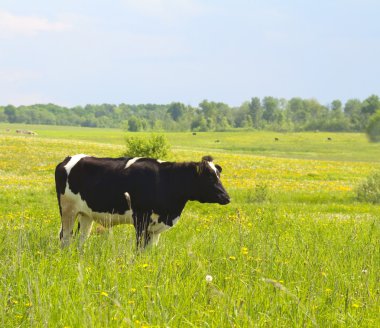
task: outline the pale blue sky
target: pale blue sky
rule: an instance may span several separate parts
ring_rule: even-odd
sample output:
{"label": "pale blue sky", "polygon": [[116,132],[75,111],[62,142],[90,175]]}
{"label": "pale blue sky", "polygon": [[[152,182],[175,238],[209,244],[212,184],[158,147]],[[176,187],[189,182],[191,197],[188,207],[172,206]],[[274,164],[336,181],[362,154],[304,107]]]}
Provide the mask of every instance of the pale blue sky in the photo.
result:
{"label": "pale blue sky", "polygon": [[54,0],[0,0],[0,105],[43,103],[51,102],[69,106],[91,103],[169,103],[175,100],[196,106],[203,99],[226,102],[231,105],[238,105],[254,96],[317,98],[324,105],[336,99],[365,98],[372,94],[380,94],[380,1],[376,0],[234,0]]}

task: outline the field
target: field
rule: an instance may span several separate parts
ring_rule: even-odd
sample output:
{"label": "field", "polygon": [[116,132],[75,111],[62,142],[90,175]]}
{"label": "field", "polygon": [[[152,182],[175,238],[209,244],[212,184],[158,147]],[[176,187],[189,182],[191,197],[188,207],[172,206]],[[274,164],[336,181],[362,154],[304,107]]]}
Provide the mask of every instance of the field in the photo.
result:
{"label": "field", "polygon": [[[133,227],[119,226],[106,231],[95,228],[81,252],[75,243],[68,249],[61,251],[58,236],[60,224],[53,174],[55,166],[69,154],[82,153],[99,156],[119,156],[123,153],[125,132],[117,130],[38,126],[4,125],[0,126],[0,297],[0,327],[279,327],[380,327],[380,206],[355,201],[355,187],[372,172],[380,170],[380,146],[368,143],[363,134],[306,133],[288,134],[264,132],[192,133],[166,133],[173,147],[170,160],[199,160],[204,155],[211,154],[223,168],[222,180],[233,200],[226,206],[188,203],[178,224],[162,235],[158,246],[140,253],[136,252]],[[36,136],[24,136],[13,133],[18,127],[38,132]]]}

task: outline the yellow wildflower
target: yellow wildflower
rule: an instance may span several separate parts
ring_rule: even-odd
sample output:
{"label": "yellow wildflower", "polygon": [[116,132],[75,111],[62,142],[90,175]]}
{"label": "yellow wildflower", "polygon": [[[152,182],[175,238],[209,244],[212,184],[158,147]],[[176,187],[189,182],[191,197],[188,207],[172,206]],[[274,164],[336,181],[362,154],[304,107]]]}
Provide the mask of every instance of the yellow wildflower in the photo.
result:
{"label": "yellow wildflower", "polygon": [[246,247],[242,247],[241,250],[241,254],[244,255],[248,255],[248,248]]}

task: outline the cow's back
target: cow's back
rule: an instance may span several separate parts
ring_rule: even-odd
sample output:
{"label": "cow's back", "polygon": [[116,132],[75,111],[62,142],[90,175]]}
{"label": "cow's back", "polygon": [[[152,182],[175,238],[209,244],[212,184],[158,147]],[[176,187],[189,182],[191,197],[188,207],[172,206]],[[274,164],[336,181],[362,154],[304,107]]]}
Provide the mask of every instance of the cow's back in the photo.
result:
{"label": "cow's back", "polygon": [[159,162],[155,160],[146,158],[97,158],[80,154],[67,158],[57,166],[55,174],[58,200],[62,194],[67,198],[77,199],[79,194],[80,199],[84,201],[91,211],[96,212],[105,213],[122,214],[131,207],[131,199],[134,199],[137,207],[141,207],[147,204],[152,205],[156,197],[156,186]]}

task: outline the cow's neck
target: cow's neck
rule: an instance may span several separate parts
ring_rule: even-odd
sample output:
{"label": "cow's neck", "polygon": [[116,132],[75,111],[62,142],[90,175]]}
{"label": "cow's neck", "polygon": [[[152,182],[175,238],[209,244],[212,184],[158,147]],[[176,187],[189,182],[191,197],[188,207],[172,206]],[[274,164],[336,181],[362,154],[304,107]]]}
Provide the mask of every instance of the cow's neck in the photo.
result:
{"label": "cow's neck", "polygon": [[164,174],[165,178],[164,181],[165,189],[165,201],[170,203],[177,211],[182,212],[188,200],[194,200],[192,193],[194,183],[195,175],[195,170],[194,163],[180,163],[182,164],[173,163],[173,166],[167,169]]}

